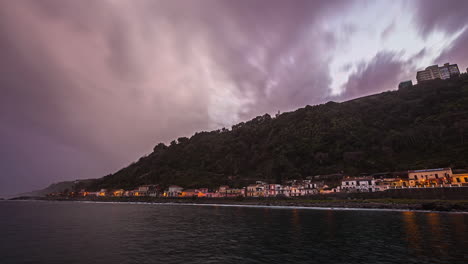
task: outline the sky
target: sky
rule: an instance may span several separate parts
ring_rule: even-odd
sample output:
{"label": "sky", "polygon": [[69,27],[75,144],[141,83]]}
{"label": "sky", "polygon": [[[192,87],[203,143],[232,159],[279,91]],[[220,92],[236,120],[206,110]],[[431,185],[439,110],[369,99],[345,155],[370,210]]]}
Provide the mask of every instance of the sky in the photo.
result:
{"label": "sky", "polygon": [[468,66],[468,0],[367,1],[363,0],[189,0],[93,0],[73,1],[49,0],[0,0],[0,195],[10,195],[45,187],[51,183],[67,180],[97,178],[112,173],[151,152],[155,145],[197,132],[219,129],[268,113],[291,111],[301,107],[333,101],[341,101],[395,89],[400,81],[415,80],[416,72],[432,64],[457,63],[463,73]]}

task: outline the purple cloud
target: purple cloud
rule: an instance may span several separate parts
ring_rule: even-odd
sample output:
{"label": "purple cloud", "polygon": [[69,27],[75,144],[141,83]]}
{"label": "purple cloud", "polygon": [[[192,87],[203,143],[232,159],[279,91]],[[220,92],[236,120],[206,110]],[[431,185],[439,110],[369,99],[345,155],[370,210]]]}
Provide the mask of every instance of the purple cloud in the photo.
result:
{"label": "purple cloud", "polygon": [[436,60],[437,61],[443,63],[445,62],[458,63],[461,71],[465,71],[465,67],[464,69],[463,66],[468,66],[468,49],[467,45],[468,41],[468,27],[457,39],[453,41],[450,46],[441,53]]}
{"label": "purple cloud", "polygon": [[368,62],[362,62],[357,65],[357,69],[349,77],[344,87],[344,91],[339,97],[340,100],[347,100],[362,96],[373,94],[389,90],[394,90],[399,82],[400,82],[405,75],[406,70],[405,67],[406,63],[398,54],[391,52],[387,52],[380,52],[372,59]]}
{"label": "purple cloud", "polygon": [[461,34],[438,56],[434,63],[443,63],[445,62],[458,63],[460,67],[468,66],[468,50],[466,47],[466,41],[468,38],[468,1],[460,0],[437,1],[437,0],[421,0],[416,2],[416,8],[415,19],[422,35],[425,37],[432,32],[439,31],[449,35],[456,33],[463,29]]}
{"label": "purple cloud", "polygon": [[467,14],[468,10],[468,2],[463,0],[448,0],[444,1],[432,0],[420,0],[415,2],[415,21],[419,28],[422,35],[426,36],[433,31],[437,30],[449,33],[453,33],[464,28],[468,23],[468,18]]}
{"label": "purple cloud", "polygon": [[0,134],[2,149],[0,166],[9,174],[1,177],[0,194],[24,191],[46,185],[52,181],[99,177],[116,170],[150,151],[156,143],[169,141],[180,136],[188,136],[196,131],[215,129],[264,113],[288,110],[307,104],[319,103],[329,92],[330,76],[326,65],[336,40],[320,26],[329,16],[343,11],[350,1],[119,1],[115,2],[97,1],[92,2],[46,0],[42,1],[6,1],[0,3],[0,63],[2,95],[0,99]]}
{"label": "purple cloud", "polygon": [[382,39],[386,39],[389,35],[395,31],[395,22],[390,23],[383,31],[382,30],[381,37]]}
{"label": "purple cloud", "polygon": [[[0,194],[22,191],[46,185],[52,181],[97,177],[110,173],[151,151],[156,143],[169,141],[180,136],[189,136],[197,131],[222,128],[267,112],[286,111],[309,104],[318,104],[330,98],[332,76],[329,70],[340,49],[362,30],[349,21],[341,20],[351,9],[353,1],[214,0],[172,1],[96,1],[24,0],[0,2],[0,85],[2,92],[0,99],[0,136],[1,152],[0,167],[8,173],[0,178]],[[399,81],[408,78],[407,70],[417,61],[425,57],[427,51],[423,48],[420,53],[405,61],[398,52],[380,51],[371,61],[361,62],[362,58],[346,60],[341,70],[357,69],[349,76],[340,99],[347,99],[395,88]],[[437,29],[453,34],[467,25],[465,1],[451,2],[455,7],[448,8],[431,1],[428,8],[423,0],[415,9],[415,22],[424,36]],[[441,59],[464,59],[463,42],[467,40],[464,33],[441,55]],[[377,38],[389,35],[398,23],[396,19],[389,27],[375,29]]]}

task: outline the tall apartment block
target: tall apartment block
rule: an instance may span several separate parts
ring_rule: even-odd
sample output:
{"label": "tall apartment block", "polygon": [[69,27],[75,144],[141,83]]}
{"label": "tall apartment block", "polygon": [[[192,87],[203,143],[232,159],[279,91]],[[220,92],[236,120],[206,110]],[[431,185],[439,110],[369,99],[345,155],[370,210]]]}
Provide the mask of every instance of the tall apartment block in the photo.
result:
{"label": "tall apartment block", "polygon": [[428,67],[424,70],[422,71],[418,71],[417,74],[416,78],[418,82],[418,83],[429,80],[438,79],[448,79],[454,76],[456,76],[460,74],[460,72],[457,64],[453,64],[445,63],[444,65],[440,67],[437,65],[433,65]]}

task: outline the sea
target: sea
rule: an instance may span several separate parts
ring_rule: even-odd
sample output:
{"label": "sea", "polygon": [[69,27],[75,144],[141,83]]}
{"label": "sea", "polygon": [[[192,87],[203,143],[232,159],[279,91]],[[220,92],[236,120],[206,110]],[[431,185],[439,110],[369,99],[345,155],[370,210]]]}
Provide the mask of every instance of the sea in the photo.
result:
{"label": "sea", "polygon": [[443,263],[468,263],[468,214],[406,211],[314,209],[287,207],[154,204],[21,201],[0,201],[0,264],[21,263],[68,263],[236,263]]}

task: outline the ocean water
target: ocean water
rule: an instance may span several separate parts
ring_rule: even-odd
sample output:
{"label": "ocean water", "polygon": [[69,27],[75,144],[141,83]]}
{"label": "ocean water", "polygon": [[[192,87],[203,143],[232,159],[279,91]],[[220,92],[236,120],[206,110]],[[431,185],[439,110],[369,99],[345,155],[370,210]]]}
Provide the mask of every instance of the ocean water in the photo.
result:
{"label": "ocean water", "polygon": [[371,263],[468,263],[468,214],[384,211],[360,211],[289,209],[182,205],[128,204],[61,202],[35,202],[5,201],[0,203],[0,263],[151,263]]}

